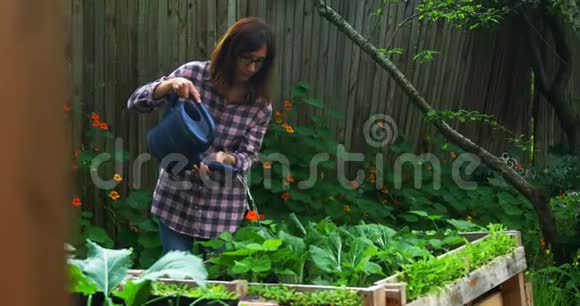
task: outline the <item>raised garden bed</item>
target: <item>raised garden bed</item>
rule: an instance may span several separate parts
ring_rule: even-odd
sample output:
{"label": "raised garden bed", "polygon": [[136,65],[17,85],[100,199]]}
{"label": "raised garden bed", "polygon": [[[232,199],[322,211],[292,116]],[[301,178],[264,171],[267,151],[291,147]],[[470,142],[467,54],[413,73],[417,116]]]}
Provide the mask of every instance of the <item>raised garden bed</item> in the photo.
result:
{"label": "raised garden bed", "polygon": [[[333,291],[347,291],[356,292],[360,298],[361,305],[368,306],[426,306],[443,305],[447,306],[462,305],[480,305],[484,300],[489,301],[498,300],[503,301],[503,305],[523,306],[528,305],[523,276],[523,272],[527,269],[524,250],[521,241],[520,233],[516,231],[507,231],[506,234],[514,240],[516,245],[514,249],[505,255],[497,257],[490,262],[483,264],[472,271],[466,271],[465,276],[449,282],[445,287],[433,292],[418,296],[413,300],[408,299],[408,290],[400,275],[394,275],[379,281],[367,288],[288,284],[270,284],[248,283],[244,281],[222,282],[208,282],[224,284],[228,289],[237,292],[241,298],[239,305],[278,305],[276,301],[272,301],[253,299],[247,293],[255,290],[247,288],[255,286],[268,287],[283,286],[288,291],[293,290],[298,293]],[[474,246],[486,241],[490,236],[486,233],[465,233],[461,234]],[[449,257],[462,257],[468,247],[464,245],[437,257],[437,260]],[[163,279],[159,281],[185,284],[189,283],[186,281],[177,281],[169,279]],[[140,272],[133,269],[132,274],[136,275]],[[191,281],[189,285],[196,286]],[[467,263],[467,268],[471,265]]]}
{"label": "raised garden bed", "polygon": [[[397,274],[375,283],[377,285],[384,285],[386,300],[384,305],[395,306],[433,306],[438,305],[455,306],[481,303],[484,299],[497,299],[499,294],[504,305],[522,306],[529,305],[524,282],[523,273],[527,267],[524,249],[521,242],[520,232],[514,231],[504,232],[516,241],[517,247],[507,255],[497,257],[489,263],[473,271],[469,271],[467,276],[458,280],[442,289],[438,292],[422,296],[412,301],[408,301],[406,285]],[[490,237],[485,233],[465,233],[461,234],[475,245]],[[467,246],[462,246],[438,257],[440,259],[460,253]],[[489,297],[485,295],[492,290],[499,292]]]}

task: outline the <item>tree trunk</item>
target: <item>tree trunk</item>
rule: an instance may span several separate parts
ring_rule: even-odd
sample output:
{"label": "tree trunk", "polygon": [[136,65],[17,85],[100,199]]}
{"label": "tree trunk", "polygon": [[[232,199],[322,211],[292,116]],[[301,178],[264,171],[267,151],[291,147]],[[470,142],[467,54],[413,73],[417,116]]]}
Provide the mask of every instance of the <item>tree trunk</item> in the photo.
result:
{"label": "tree trunk", "polygon": [[[514,170],[506,165],[493,155],[451,127],[444,121],[434,121],[434,126],[450,141],[456,144],[466,151],[475,154],[491,169],[498,173],[532,203],[538,216],[546,243],[553,246],[556,240],[556,233],[549,199],[527,181]],[[317,0],[316,3],[320,15],[325,18],[333,24],[366,53],[379,65],[390,74],[409,97],[411,102],[425,115],[430,112],[435,110],[418,91],[407,79],[405,75],[387,58],[380,53],[374,45],[373,45],[359,33],[347,22],[322,0]]]}
{"label": "tree trunk", "polygon": [[[524,25],[523,29],[527,32],[527,40],[531,51],[532,59],[532,67],[535,73],[536,87],[541,95],[543,95],[548,102],[553,107],[562,129],[565,133],[569,152],[580,157],[580,118],[577,113],[572,107],[571,102],[566,100],[565,91],[572,72],[572,58],[569,46],[560,20],[556,17],[545,11],[548,9],[541,9],[531,13],[532,17],[521,17]],[[548,50],[550,57],[554,57],[558,59],[559,66],[555,76],[550,81],[547,73],[545,56],[542,51],[542,47],[547,43],[545,37],[549,36],[532,29],[543,28],[533,23],[533,20],[542,23],[548,29],[554,43],[552,47]]]}

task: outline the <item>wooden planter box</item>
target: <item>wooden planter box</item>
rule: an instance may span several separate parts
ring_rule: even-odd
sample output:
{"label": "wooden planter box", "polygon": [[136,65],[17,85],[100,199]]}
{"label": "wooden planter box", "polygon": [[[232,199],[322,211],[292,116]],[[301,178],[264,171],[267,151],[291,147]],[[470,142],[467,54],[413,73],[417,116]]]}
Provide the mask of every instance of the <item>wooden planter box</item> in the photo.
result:
{"label": "wooden planter box", "polygon": [[[284,286],[295,290],[298,292],[325,291],[323,290],[346,290],[358,292],[358,295],[362,297],[362,306],[386,306],[386,292],[384,284],[377,284],[366,288],[358,287],[346,287],[330,286],[314,285],[292,284],[272,284],[252,283],[248,283],[249,286],[255,285],[258,286]],[[248,306],[260,306],[265,305],[258,302],[249,301],[242,304]],[[278,305],[274,302],[265,302],[269,305]]]}
{"label": "wooden planter box", "polygon": [[[301,292],[325,290],[348,290],[355,291],[363,298],[363,306],[385,306],[386,297],[385,294],[385,289],[383,285],[375,285],[367,288],[349,287],[326,286],[291,284],[273,284],[249,283],[244,280],[236,280],[232,281],[207,281],[208,284],[221,284],[228,290],[234,292],[242,298],[240,305],[251,306],[261,306],[278,305],[274,302],[243,299],[248,296],[248,286],[254,285],[269,286],[278,286],[280,285],[291,288],[297,291]],[[198,286],[194,281],[188,280],[180,280],[161,278],[157,281],[168,283],[183,284],[193,287]],[[136,277],[140,275],[144,270],[130,270],[129,274]]]}
{"label": "wooden planter box", "polygon": [[[487,265],[471,272],[468,276],[445,288],[438,293],[421,297],[416,300],[407,302],[405,284],[395,275],[379,281],[367,288],[327,286],[292,284],[272,284],[250,283],[244,280],[230,281],[208,281],[209,284],[222,284],[229,290],[237,293],[242,299],[239,305],[252,306],[273,306],[278,304],[268,301],[255,301],[244,299],[248,294],[248,286],[256,285],[269,286],[285,286],[300,292],[326,290],[336,290],[343,289],[355,291],[363,298],[363,306],[459,306],[463,305],[476,306],[529,306],[533,305],[529,298],[531,294],[524,284],[523,272],[527,269],[524,249],[521,242],[521,237],[519,231],[505,231],[515,239],[518,247],[511,253],[497,258]],[[462,233],[467,240],[475,244],[488,237],[488,233]],[[161,279],[158,281],[196,286],[195,282],[184,280]],[[462,250],[466,246],[462,246],[438,257],[444,257]],[[130,274],[138,276],[143,270],[131,270]]]}
{"label": "wooden planter box", "polygon": [[[487,265],[469,273],[468,276],[443,289],[439,293],[421,297],[413,301],[407,302],[405,284],[399,281],[398,277],[394,275],[375,283],[375,285],[385,285],[386,306],[434,306],[438,305],[453,306],[469,305],[508,306],[526,306],[530,305],[526,296],[526,291],[523,274],[527,267],[524,249],[522,245],[520,233],[516,231],[509,231],[505,233],[515,238],[518,247],[511,253],[497,258]],[[489,236],[485,233],[465,233],[461,234],[474,244],[478,243]],[[462,246],[438,257],[445,257],[462,250],[466,246]]]}

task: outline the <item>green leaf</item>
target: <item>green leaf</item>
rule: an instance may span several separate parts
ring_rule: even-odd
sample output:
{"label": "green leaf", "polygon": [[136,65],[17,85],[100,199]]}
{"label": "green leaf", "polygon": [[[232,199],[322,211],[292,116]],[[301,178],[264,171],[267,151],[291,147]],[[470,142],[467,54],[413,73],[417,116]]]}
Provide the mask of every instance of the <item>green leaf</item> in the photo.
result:
{"label": "green leaf", "polygon": [[262,245],[264,249],[264,250],[271,251],[276,251],[282,245],[283,241],[280,239],[271,239],[264,241]]}
{"label": "green leaf", "polygon": [[139,258],[139,267],[141,268],[145,268],[149,267],[157,260],[161,257],[162,253],[161,245],[156,247],[148,248],[143,249],[140,253]]}
{"label": "green leaf", "polygon": [[408,212],[422,217],[429,218],[429,214],[427,212],[423,211],[413,210],[414,211],[410,211]]}
{"label": "green leaf", "polygon": [[71,264],[68,265],[69,270],[70,290],[73,293],[80,293],[85,295],[89,295],[93,294],[97,292],[97,288],[95,283],[90,280],[83,274],[81,269],[78,266]]}
{"label": "green leaf", "polygon": [[474,231],[483,229],[482,227],[476,224],[462,220],[450,219],[446,221],[457,229],[457,230],[462,231]]}
{"label": "green leaf", "polygon": [[443,245],[441,240],[437,239],[431,239],[430,238],[429,243],[433,248],[437,249],[437,250],[442,248],[442,244]]}
{"label": "green leaf", "polygon": [[190,279],[201,286],[205,286],[207,276],[207,272],[203,264],[203,260],[198,257],[187,252],[179,251],[171,251],[166,254],[156,262],[140,276],[139,280],[149,280],[153,281],[161,277],[166,277],[174,279]]}
{"label": "green leaf", "polygon": [[126,201],[127,205],[128,205],[133,208],[141,210],[148,210],[149,208],[152,196],[152,193],[142,190],[134,190],[127,196]]}
{"label": "green leaf", "polygon": [[251,264],[250,260],[252,260],[248,257],[240,261],[234,261],[234,265],[232,268],[232,273],[236,274],[240,274],[247,273],[251,268]]}
{"label": "green leaf", "polygon": [[310,251],[313,261],[317,267],[324,271],[328,273],[334,273],[342,271],[341,264],[342,242],[338,233],[339,232],[331,232],[322,243],[322,247],[320,247],[313,245],[310,246]]}
{"label": "green leaf", "polygon": [[155,248],[161,246],[161,242],[158,234],[156,233],[141,233],[138,239],[138,243],[144,247],[145,248]]}
{"label": "green leaf", "polygon": [[112,293],[116,296],[124,300],[126,306],[136,306],[145,305],[151,293],[152,286],[151,281],[147,280],[139,281],[128,280],[123,287],[122,290],[116,290]]}
{"label": "green leaf", "polygon": [[265,272],[270,270],[271,268],[271,261],[267,256],[263,256],[255,260],[254,259],[252,263],[251,270],[254,272]]}
{"label": "green leaf", "polygon": [[303,97],[306,95],[307,91],[311,89],[311,86],[305,83],[301,82],[299,82],[291,87],[291,93],[292,99]]}
{"label": "green leaf", "polygon": [[291,250],[293,254],[300,258],[304,257],[306,253],[306,249],[304,240],[298,237],[289,234],[283,231],[279,231],[279,237],[283,240],[284,244]]}
{"label": "green leaf", "polygon": [[261,244],[255,243],[250,243],[246,245],[243,247],[249,250],[256,251],[263,251],[264,249],[264,248]]}
{"label": "green leaf", "polygon": [[223,240],[217,239],[211,239],[207,241],[202,241],[198,243],[200,244],[204,247],[212,249],[217,249],[215,250],[222,248],[224,245],[225,244]]}
{"label": "green leaf", "polygon": [[323,108],[323,102],[319,99],[310,98],[306,98],[305,97],[304,102],[318,108]]}
{"label": "green leaf", "polygon": [[81,151],[78,156],[77,159],[79,163],[79,164],[88,166],[91,162],[95,155],[93,152],[85,151]]}
{"label": "green leaf", "polygon": [[87,251],[88,255],[87,259],[81,260],[71,260],[70,262],[80,268],[90,281],[94,283],[99,291],[103,292],[105,296],[109,296],[111,292],[127,275],[128,270],[131,266],[131,257],[132,250],[126,249],[115,250],[103,248],[91,241],[87,240]]}
{"label": "green leaf", "polygon": [[88,240],[92,241],[104,246],[106,248],[110,248],[112,247],[114,243],[107,233],[103,228],[89,224],[85,229],[84,233],[84,237]]}
{"label": "green leaf", "polygon": [[372,262],[366,262],[365,265],[364,269],[365,273],[370,274],[383,274],[382,267],[376,263]]}

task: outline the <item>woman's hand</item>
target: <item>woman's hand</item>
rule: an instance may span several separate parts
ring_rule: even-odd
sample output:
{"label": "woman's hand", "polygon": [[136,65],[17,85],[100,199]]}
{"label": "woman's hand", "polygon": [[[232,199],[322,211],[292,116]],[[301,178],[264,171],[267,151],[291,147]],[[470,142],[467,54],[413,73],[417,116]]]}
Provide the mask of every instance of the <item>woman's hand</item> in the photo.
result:
{"label": "woman's hand", "polygon": [[166,80],[159,85],[155,91],[154,96],[156,98],[163,96],[171,91],[175,92],[178,96],[186,99],[193,98],[196,102],[201,103],[201,97],[199,92],[197,88],[193,84],[190,80],[182,77],[177,77],[170,79]]}
{"label": "woman's hand", "polygon": [[[211,162],[215,161],[216,162],[228,164],[232,166],[235,166],[235,161],[236,163],[235,157],[231,154],[221,151],[217,151],[219,152],[209,154],[209,155],[203,160],[207,162]],[[200,173],[200,171],[205,174],[207,174],[211,173],[211,171],[207,165],[202,161],[198,167],[198,165],[194,165],[192,170],[196,173]]]}

